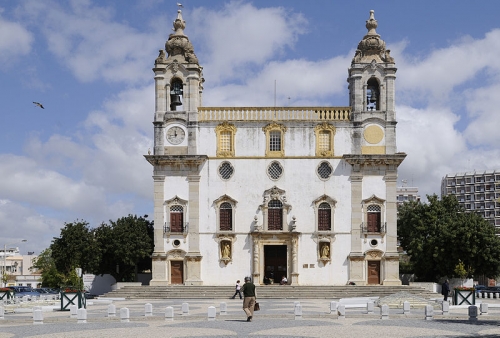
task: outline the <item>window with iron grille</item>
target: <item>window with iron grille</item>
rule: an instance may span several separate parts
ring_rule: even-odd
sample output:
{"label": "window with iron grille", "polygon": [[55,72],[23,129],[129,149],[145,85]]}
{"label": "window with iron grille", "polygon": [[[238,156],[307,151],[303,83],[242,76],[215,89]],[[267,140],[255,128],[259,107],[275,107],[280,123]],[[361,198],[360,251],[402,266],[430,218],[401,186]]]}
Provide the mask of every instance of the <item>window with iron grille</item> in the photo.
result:
{"label": "window with iron grille", "polygon": [[369,205],[367,209],[367,231],[370,232],[380,232],[381,226],[381,209],[379,205]]}
{"label": "window with iron grille", "polygon": [[281,151],[281,132],[279,131],[271,131],[269,135],[270,139],[269,144],[269,150],[272,151]]}
{"label": "window with iron grille", "polygon": [[321,231],[330,231],[331,229],[331,207],[328,203],[324,202],[319,205],[318,212],[318,230]]}
{"label": "window with iron grille", "polygon": [[232,207],[230,203],[226,202],[225,202],[220,205],[219,215],[220,229],[222,231],[231,231],[232,229]]}
{"label": "window with iron grille", "polygon": [[271,179],[276,180],[280,178],[283,172],[283,169],[279,162],[277,162],[275,161],[270,164],[268,168],[268,173],[271,178]]}
{"label": "window with iron grille", "polygon": [[230,179],[234,172],[234,168],[232,166],[229,162],[223,162],[219,167],[219,174],[222,179],[226,180]]}
{"label": "window with iron grille", "polygon": [[268,230],[283,230],[283,204],[278,200],[271,200],[268,204]]}
{"label": "window with iron grille", "polygon": [[175,205],[170,207],[170,231],[173,232],[183,232],[183,207],[179,205]]}
{"label": "window with iron grille", "polygon": [[222,131],[220,134],[220,151],[226,152],[230,152],[233,150],[231,149],[232,145],[231,139],[232,137],[232,132],[230,131]]}
{"label": "window with iron grille", "polygon": [[331,165],[328,162],[324,161],[326,162],[321,162],[317,169],[317,172],[321,179],[328,179],[331,175],[333,171],[333,169]]}

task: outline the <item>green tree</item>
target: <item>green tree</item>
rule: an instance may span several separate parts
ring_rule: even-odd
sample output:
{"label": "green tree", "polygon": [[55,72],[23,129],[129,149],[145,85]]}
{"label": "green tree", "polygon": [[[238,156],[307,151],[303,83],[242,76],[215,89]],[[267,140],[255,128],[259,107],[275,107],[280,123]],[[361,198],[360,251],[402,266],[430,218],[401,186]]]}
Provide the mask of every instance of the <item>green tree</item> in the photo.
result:
{"label": "green tree", "polygon": [[64,278],[64,274],[57,271],[54,260],[52,257],[52,252],[50,248],[48,248],[41,252],[36,259],[33,264],[32,268],[37,269],[41,274],[42,282],[42,286],[45,287],[58,288],[63,284]]}
{"label": "green tree", "polygon": [[72,223],[65,223],[65,227],[61,229],[60,237],[54,238],[50,247],[57,271],[65,276],[66,280],[65,282],[73,286],[78,286],[72,283],[78,282],[74,278],[73,273],[77,267],[82,268],[83,272],[93,272],[98,268],[101,257],[101,252],[98,241],[96,240],[94,232],[89,226],[87,222],[78,220]]}
{"label": "green tree", "polygon": [[467,213],[459,204],[455,197],[451,195],[445,196],[440,200],[437,195],[427,196],[428,203],[414,201],[403,204],[398,211],[398,235],[400,243],[409,256],[415,273],[421,281],[437,281],[442,277],[459,277],[454,270],[461,261],[468,276],[477,275],[484,275],[491,278],[498,276],[500,271],[500,239],[496,234],[495,227],[476,213]]}
{"label": "green tree", "polygon": [[146,214],[143,218],[135,215],[129,215],[114,221],[109,220],[110,224],[102,224],[96,231],[96,236],[101,252],[101,260],[98,268],[94,273],[101,274],[111,274],[118,281],[135,281],[138,273],[151,268],[151,255],[153,251],[153,222],[148,220]]}

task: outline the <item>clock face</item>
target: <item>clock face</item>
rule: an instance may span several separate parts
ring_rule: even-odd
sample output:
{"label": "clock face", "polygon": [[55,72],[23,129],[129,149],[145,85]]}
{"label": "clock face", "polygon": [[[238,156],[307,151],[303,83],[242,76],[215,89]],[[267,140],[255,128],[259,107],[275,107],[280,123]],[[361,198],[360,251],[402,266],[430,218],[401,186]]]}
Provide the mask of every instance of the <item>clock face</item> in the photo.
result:
{"label": "clock face", "polygon": [[178,144],[182,143],[185,137],[185,133],[183,129],[181,127],[175,126],[168,129],[166,137],[167,137],[168,142],[174,145],[178,145]]}

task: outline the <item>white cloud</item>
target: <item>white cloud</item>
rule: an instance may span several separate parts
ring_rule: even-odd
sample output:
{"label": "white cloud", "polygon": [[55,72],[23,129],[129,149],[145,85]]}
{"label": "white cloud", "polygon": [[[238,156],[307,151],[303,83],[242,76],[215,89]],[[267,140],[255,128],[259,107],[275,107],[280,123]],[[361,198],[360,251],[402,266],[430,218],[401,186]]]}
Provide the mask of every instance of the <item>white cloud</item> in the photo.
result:
{"label": "white cloud", "polygon": [[128,25],[116,21],[114,17],[114,9],[94,5],[89,1],[72,1],[67,9],[53,2],[41,4],[29,1],[24,4],[23,15],[29,17],[40,25],[41,31],[47,40],[48,48],[80,81],[88,82],[101,78],[109,82],[124,82],[129,85],[139,83],[143,83],[151,79],[151,74],[144,71],[152,65],[158,49],[162,46],[162,41],[165,37],[160,32],[162,27],[157,25],[150,25],[157,28],[147,32],[140,32]]}
{"label": "white cloud", "polygon": [[185,32],[192,40],[196,40],[195,53],[202,51],[198,56],[204,65],[206,78],[215,83],[222,79],[227,80],[228,77],[236,77],[241,79],[254,72],[253,65],[261,66],[277,55],[281,54],[288,48],[292,48],[300,35],[305,33],[307,26],[307,21],[301,14],[291,13],[282,7],[266,8],[256,8],[251,4],[238,1],[233,1],[225,5],[221,12],[206,8],[196,8],[190,18],[196,25],[190,24],[188,19]]}
{"label": "white cloud", "polygon": [[20,56],[29,54],[31,50],[34,39],[32,34],[24,27],[19,23],[6,20],[0,17],[0,65],[10,64]]}

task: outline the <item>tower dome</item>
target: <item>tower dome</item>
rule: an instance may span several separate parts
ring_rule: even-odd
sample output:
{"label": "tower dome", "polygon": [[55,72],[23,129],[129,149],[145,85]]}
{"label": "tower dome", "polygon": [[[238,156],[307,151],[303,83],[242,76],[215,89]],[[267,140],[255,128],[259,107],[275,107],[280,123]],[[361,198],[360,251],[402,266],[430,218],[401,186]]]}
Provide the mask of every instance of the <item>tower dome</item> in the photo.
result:
{"label": "tower dome", "polygon": [[368,30],[368,32],[359,43],[354,57],[352,61],[354,63],[370,63],[374,61],[378,63],[394,63],[394,59],[390,55],[390,51],[385,49],[386,47],[384,40],[381,39],[379,34],[377,34],[376,29],[378,25],[377,21],[374,17],[374,10],[370,10],[370,16],[366,23],[366,27]]}

